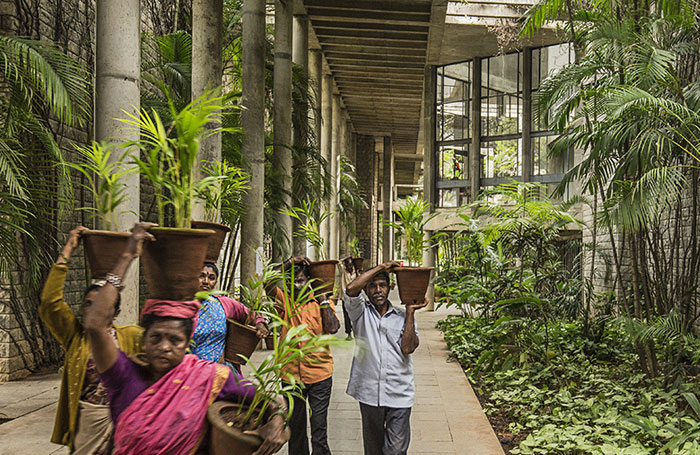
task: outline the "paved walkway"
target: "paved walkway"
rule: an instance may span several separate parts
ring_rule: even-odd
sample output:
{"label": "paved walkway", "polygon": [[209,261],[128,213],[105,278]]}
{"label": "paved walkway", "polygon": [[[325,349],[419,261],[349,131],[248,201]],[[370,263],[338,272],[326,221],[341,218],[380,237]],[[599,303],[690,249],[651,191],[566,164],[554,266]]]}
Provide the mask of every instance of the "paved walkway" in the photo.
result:
{"label": "paved walkway", "polygon": [[[412,437],[409,453],[424,454],[498,455],[504,453],[458,363],[447,362],[448,353],[441,334],[435,327],[435,322],[444,317],[446,313],[419,312],[417,316],[421,344],[414,356],[416,384],[416,400],[412,413]],[[0,385],[0,419],[14,419],[0,425],[0,455],[21,454],[43,455],[68,454],[67,449],[49,442],[58,392],[59,376],[55,374]],[[357,402],[345,393],[352,357],[352,344],[344,348],[335,348],[333,352],[335,360],[334,385],[329,414],[329,431],[330,445],[334,455],[362,455],[361,421]],[[267,351],[257,351],[252,360],[265,355]],[[286,446],[280,453],[287,454]],[[344,336],[342,327],[338,334]]]}

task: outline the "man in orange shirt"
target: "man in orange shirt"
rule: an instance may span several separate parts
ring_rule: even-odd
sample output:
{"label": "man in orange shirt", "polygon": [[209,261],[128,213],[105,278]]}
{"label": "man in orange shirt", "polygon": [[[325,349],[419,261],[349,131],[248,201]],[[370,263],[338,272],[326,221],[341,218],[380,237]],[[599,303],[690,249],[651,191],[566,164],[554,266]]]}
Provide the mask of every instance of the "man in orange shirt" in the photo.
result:
{"label": "man in orange shirt", "polygon": [[[285,280],[293,275],[293,286],[284,285],[286,292],[274,285],[267,288],[267,292],[279,302],[281,309],[280,316],[292,326],[298,326],[304,324],[312,335],[330,334],[338,332],[339,323],[332,303],[324,296],[320,304],[314,297],[309,285],[309,259],[304,257],[296,257],[285,262],[283,266]],[[331,455],[327,435],[327,417],[332,387],[333,359],[330,350],[307,356],[302,359],[289,363],[283,371],[293,376],[302,387],[302,392],[310,407],[311,445],[313,455]],[[291,432],[289,444],[289,455],[309,455],[309,447],[307,435],[307,418],[306,401],[295,397],[293,412],[288,424]],[[288,332],[284,328],[280,335],[283,339]]]}

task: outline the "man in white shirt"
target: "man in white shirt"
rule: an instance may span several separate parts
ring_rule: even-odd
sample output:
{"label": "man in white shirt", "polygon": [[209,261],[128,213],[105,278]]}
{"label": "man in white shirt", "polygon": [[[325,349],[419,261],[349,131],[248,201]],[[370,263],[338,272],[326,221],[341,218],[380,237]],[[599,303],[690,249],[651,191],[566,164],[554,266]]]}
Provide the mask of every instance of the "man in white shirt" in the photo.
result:
{"label": "man in white shirt", "polygon": [[[386,262],[363,273],[350,283],[345,290],[344,302],[353,325],[357,342],[348,385],[347,393],[359,402],[362,418],[364,451],[365,455],[406,455],[410,440],[410,414],[414,399],[414,379],[411,355],[419,345],[414,316],[415,311],[426,306],[427,302],[416,305],[406,305],[405,310],[392,305],[388,298],[390,287],[389,271],[400,264],[394,262]],[[367,297],[362,294],[363,289]]]}

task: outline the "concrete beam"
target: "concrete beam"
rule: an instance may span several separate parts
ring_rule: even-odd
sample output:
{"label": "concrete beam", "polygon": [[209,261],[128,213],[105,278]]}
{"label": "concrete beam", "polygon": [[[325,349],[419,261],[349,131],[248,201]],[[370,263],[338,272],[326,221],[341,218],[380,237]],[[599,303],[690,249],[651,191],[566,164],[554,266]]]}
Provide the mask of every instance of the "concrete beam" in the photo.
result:
{"label": "concrete beam", "polygon": [[372,60],[338,60],[330,58],[329,60],[329,67],[334,71],[341,71],[344,69],[361,69],[368,70],[372,72],[385,69],[393,69],[393,72],[398,73],[405,69],[413,71],[422,71],[425,65],[421,62],[380,61]]}
{"label": "concrete beam", "polygon": [[327,44],[341,46],[347,46],[351,47],[360,46],[371,47],[385,49],[420,49],[425,50],[427,47],[427,41],[425,40],[416,41],[412,40],[404,40],[373,38],[351,37],[324,36],[319,40],[324,46]]}
{"label": "concrete beam", "polygon": [[421,65],[425,65],[425,57],[421,55],[415,56],[386,55],[378,54],[366,54],[349,51],[345,52],[326,52],[326,56],[330,61],[337,62],[362,62],[363,65],[366,62],[384,62],[389,63],[393,62],[410,63]]}
{"label": "concrete beam", "polygon": [[406,41],[410,42],[414,41],[423,42],[427,42],[427,33],[408,33],[401,31],[368,31],[328,28],[315,27],[314,29],[321,42],[323,42],[323,37],[349,37],[368,38],[384,40],[402,41]]}
{"label": "concrete beam", "polygon": [[365,12],[371,11],[388,12],[420,13],[425,14],[430,14],[431,1],[425,1],[413,0],[409,2],[392,0],[354,0],[351,2],[344,0],[304,0],[304,3],[307,8],[314,7],[333,10],[345,10],[350,9]]}
{"label": "concrete beam", "polygon": [[430,28],[426,25],[407,25],[397,26],[396,24],[386,23],[377,23],[353,21],[319,19],[313,21],[314,28],[331,28],[339,30],[364,31],[396,31],[416,33],[428,34]]}
{"label": "concrete beam", "polygon": [[424,157],[422,154],[405,154],[395,153],[393,158],[397,161],[414,161],[419,162],[423,161]]}
{"label": "concrete beam", "polygon": [[333,52],[362,54],[361,55],[368,57],[376,55],[379,56],[403,57],[407,56],[414,57],[425,57],[426,53],[425,50],[419,49],[411,49],[389,48],[373,47],[357,45],[350,47],[324,42],[324,51],[327,55]]}
{"label": "concrete beam", "polygon": [[329,10],[320,8],[310,7],[307,12],[313,21],[318,20],[355,20],[367,23],[389,23],[395,25],[423,25],[430,22],[430,14],[410,14],[391,12],[358,11],[354,10]]}

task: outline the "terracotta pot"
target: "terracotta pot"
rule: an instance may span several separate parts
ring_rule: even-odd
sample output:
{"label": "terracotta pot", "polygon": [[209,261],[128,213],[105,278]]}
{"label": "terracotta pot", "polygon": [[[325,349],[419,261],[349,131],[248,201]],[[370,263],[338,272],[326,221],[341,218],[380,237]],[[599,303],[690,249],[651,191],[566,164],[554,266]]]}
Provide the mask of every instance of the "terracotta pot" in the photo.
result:
{"label": "terracotta pot", "polygon": [[251,326],[241,324],[231,319],[227,319],[227,329],[226,342],[224,354],[224,358],[228,362],[239,365],[244,365],[246,361],[240,354],[248,358],[252,355],[260,341],[256,334],[256,329]]}
{"label": "terracotta pot", "polygon": [[309,266],[309,272],[311,279],[317,280],[312,285],[315,289],[316,295],[333,291],[335,282],[336,265],[338,264],[338,260],[326,260],[324,261],[318,261],[312,262]]}
{"label": "terracotta pot", "polygon": [[107,273],[111,272],[127,244],[130,234],[125,232],[117,232],[97,230],[89,230],[83,232],[81,235],[89,268],[93,279],[103,279]]}
{"label": "terracotta pot", "polygon": [[230,227],[218,223],[203,221],[194,221],[190,222],[193,229],[209,229],[215,231],[214,235],[210,237],[205,261],[209,262],[216,263],[220,254],[221,249],[226,237],[227,233],[231,231]]}
{"label": "terracotta pot", "polygon": [[352,261],[354,269],[357,274],[361,273],[363,269],[364,258],[359,257],[357,258],[353,258]]}
{"label": "terracotta pot", "polygon": [[400,297],[402,305],[422,303],[425,297],[430,281],[431,273],[434,267],[397,267],[393,270],[396,274]]}
{"label": "terracotta pot", "polygon": [[[208,408],[207,415],[207,419],[210,425],[210,430],[209,455],[228,455],[232,454],[241,455],[249,455],[256,451],[263,442],[259,437],[243,434],[243,429],[238,428],[235,424],[237,415],[244,414],[249,410],[247,406],[225,401],[216,401]],[[284,436],[288,440],[290,436],[289,428],[284,429]],[[262,420],[267,421],[268,415]],[[234,425],[229,425],[230,422],[234,422]]]}
{"label": "terracotta pot", "polygon": [[209,241],[209,237],[215,233],[211,230],[166,228],[162,227],[153,227],[149,231],[157,240],[152,242],[148,241],[144,242],[142,260],[149,298],[183,301],[193,299],[199,288],[199,277]]}

